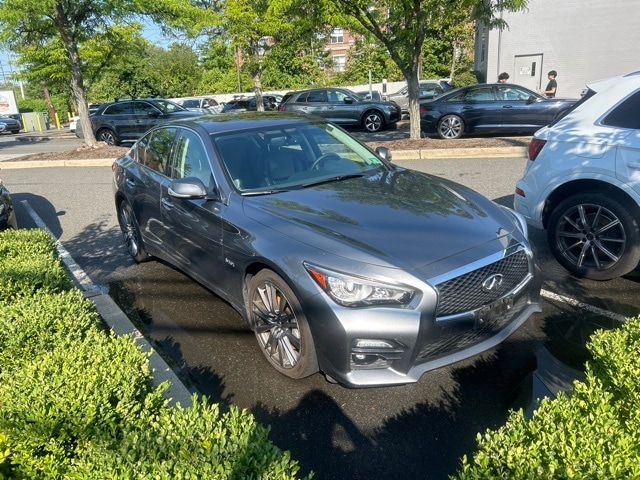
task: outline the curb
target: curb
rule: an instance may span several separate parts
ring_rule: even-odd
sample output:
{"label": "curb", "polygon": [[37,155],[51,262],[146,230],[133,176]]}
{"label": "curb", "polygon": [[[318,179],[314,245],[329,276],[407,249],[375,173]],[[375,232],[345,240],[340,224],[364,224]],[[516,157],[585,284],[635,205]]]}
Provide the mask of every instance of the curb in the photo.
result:
{"label": "curb", "polygon": [[[424,149],[392,151],[393,160],[423,160],[453,158],[498,158],[525,157],[527,153],[527,147],[508,147],[486,148],[476,148],[452,149]],[[0,169],[7,169],[37,168],[56,167],[92,167],[111,166],[116,158],[64,160],[36,160],[14,161],[10,158],[3,160],[0,154]]]}
{"label": "curb", "polygon": [[74,279],[77,287],[81,290],[84,296],[94,304],[100,317],[117,336],[130,335],[142,352],[149,354],[149,368],[151,372],[153,385],[157,386],[167,381],[168,387],[164,395],[170,405],[186,408],[192,405],[192,394],[197,392],[190,391],[152,345],[135,326],[105,290],[92,282],[66,249],[56,238],[39,216],[24,200],[24,206],[38,227],[47,232],[54,241],[59,256]]}
{"label": "curb", "polygon": [[8,160],[0,161],[0,169],[12,169],[35,168],[58,167],[95,167],[106,166],[111,167],[115,159],[107,158],[100,159],[88,159],[66,160],[36,160],[16,161]]}

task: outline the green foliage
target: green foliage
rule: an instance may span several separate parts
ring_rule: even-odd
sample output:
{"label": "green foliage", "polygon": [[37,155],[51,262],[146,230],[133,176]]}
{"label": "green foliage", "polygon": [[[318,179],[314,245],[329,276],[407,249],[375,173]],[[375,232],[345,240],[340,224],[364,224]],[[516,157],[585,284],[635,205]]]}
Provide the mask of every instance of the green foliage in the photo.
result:
{"label": "green foliage", "polygon": [[543,399],[531,419],[526,419],[521,411],[512,413],[505,426],[496,431],[490,431],[478,436],[479,447],[472,460],[464,457],[456,479],[504,478],[509,479],[536,478],[640,478],[640,386],[637,381],[640,375],[640,317],[628,321],[620,329],[596,332],[588,345],[594,360],[587,365],[585,382],[576,382],[569,396],[562,394],[553,400]]}
{"label": "green foliage", "polygon": [[93,304],[59,275],[63,272],[57,258],[54,244],[45,232],[40,230],[11,230],[0,235],[0,479],[38,478],[43,479],[77,478],[102,480],[106,478],[171,479],[203,478],[224,479],[295,479],[299,465],[269,441],[267,428],[258,425],[250,412],[233,408],[221,416],[218,407],[194,396],[192,408],[170,407],[162,395],[168,385],[152,386],[148,360],[130,336],[117,337],[106,332]]}
{"label": "green foliage", "polygon": [[33,295],[37,291],[58,292],[67,290],[71,287],[71,283],[61,262],[52,259],[55,253],[55,245],[47,234],[41,230],[7,230],[0,233],[0,301],[5,302],[9,301],[20,295]]}
{"label": "green foliage", "polygon": [[[234,407],[221,416],[218,405],[210,405],[194,396],[194,405],[188,409],[160,409],[155,413],[139,417],[134,425],[130,425],[116,449],[105,443],[92,445],[92,451],[78,463],[76,471],[82,478],[106,479],[110,478],[163,479],[171,480],[177,478],[244,479],[271,479],[275,480],[296,478],[298,467],[290,458],[287,452],[283,453],[268,441],[268,429],[257,424],[253,416],[245,410]],[[102,459],[97,465],[92,461],[96,458]]]}
{"label": "green foliage", "polygon": [[378,44],[367,41],[357,40],[350,49],[347,55],[348,60],[344,71],[334,76],[333,83],[340,85],[361,84],[368,84],[370,72],[374,82],[379,82],[383,79],[390,81],[398,81],[403,79],[402,73],[394,63],[386,50]]}

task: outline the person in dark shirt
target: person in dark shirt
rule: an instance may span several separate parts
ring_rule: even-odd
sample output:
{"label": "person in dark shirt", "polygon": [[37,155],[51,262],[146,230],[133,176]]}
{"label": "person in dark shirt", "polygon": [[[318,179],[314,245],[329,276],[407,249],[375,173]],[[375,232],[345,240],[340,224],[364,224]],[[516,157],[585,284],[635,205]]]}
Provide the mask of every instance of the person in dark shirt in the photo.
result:
{"label": "person in dark shirt", "polygon": [[506,83],[510,77],[508,73],[504,72],[503,72],[499,74],[498,79],[498,83]]}
{"label": "person in dark shirt", "polygon": [[557,73],[555,70],[551,70],[548,74],[549,81],[547,85],[545,90],[540,92],[550,98],[555,98],[557,90],[557,80],[556,82]]}

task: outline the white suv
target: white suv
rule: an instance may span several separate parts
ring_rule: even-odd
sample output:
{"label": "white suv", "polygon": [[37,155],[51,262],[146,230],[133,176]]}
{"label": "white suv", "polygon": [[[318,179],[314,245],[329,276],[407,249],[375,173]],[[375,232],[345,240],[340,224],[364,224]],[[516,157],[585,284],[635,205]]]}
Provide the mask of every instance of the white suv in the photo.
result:
{"label": "white suv", "polygon": [[533,226],[546,229],[550,248],[557,260],[574,275],[596,280],[606,280],[627,274],[639,265],[640,253],[640,71],[631,74],[589,84],[584,98],[564,117],[537,131],[529,146],[528,159],[524,176],[517,183],[514,198],[515,209]]}

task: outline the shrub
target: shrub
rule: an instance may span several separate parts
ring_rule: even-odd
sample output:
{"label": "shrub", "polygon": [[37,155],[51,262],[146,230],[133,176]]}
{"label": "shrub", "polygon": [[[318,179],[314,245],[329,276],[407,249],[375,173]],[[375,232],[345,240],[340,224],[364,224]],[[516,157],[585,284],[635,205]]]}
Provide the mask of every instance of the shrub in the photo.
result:
{"label": "shrub", "polygon": [[505,426],[496,431],[490,431],[478,436],[479,447],[472,460],[463,457],[461,467],[455,478],[463,479],[506,478],[510,479],[539,478],[640,478],[640,401],[638,381],[640,374],[640,317],[626,322],[619,330],[597,331],[587,345],[594,358],[587,364],[585,382],[576,381],[570,395],[560,394],[555,400],[543,399],[532,418],[527,420],[521,411],[512,413]]}
{"label": "shrub", "polygon": [[57,292],[70,289],[72,284],[61,262],[57,259],[55,245],[44,230],[35,229],[33,230],[8,230],[0,232],[0,302],[10,301],[15,297],[21,295],[33,295],[37,291],[43,291]]}
{"label": "shrub", "polygon": [[221,416],[217,406],[194,396],[193,405],[187,409],[170,407],[163,395],[167,385],[153,387],[147,354],[142,353],[131,336],[117,337],[105,331],[95,308],[71,283],[56,256],[54,243],[43,231],[10,231],[0,234],[0,479],[23,478],[53,479],[66,478],[100,479],[111,478],[169,479],[205,478],[219,479],[294,479],[299,465],[268,440],[268,429],[257,424],[250,413],[234,408]]}

